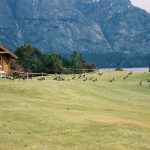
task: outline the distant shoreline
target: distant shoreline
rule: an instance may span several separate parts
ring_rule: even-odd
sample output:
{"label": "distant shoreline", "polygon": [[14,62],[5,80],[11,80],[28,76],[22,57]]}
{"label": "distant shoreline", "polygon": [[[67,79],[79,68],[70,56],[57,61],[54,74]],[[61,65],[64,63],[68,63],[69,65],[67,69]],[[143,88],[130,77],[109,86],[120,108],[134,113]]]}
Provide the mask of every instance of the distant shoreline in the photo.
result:
{"label": "distant shoreline", "polygon": [[[149,68],[147,67],[137,68],[139,67],[135,68],[137,67],[133,68],[121,68],[125,71],[129,71],[138,72],[149,72]],[[99,70],[107,71],[105,70],[110,70],[111,71],[117,69],[115,68],[102,68]]]}

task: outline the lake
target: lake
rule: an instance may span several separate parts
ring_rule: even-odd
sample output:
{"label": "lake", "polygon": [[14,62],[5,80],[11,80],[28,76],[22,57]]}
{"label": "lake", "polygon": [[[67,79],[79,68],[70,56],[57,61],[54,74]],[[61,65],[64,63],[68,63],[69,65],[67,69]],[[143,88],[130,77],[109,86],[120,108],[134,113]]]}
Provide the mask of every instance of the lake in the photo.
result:
{"label": "lake", "polygon": [[[129,71],[138,72],[149,72],[149,68],[147,67],[143,68],[123,68],[123,70],[127,71],[131,72]],[[100,71],[101,71],[111,70],[109,71],[114,70],[117,68],[101,68]]]}

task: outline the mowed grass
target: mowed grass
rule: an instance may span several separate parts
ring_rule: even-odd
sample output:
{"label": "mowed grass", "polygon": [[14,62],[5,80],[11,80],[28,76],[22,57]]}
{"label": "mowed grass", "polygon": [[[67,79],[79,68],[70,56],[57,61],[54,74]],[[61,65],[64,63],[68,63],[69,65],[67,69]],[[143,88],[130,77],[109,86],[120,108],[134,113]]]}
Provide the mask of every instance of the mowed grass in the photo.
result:
{"label": "mowed grass", "polygon": [[[96,83],[89,81],[84,82],[80,79],[76,79],[72,81],[53,81],[54,76],[46,77],[46,81],[37,81],[37,78],[31,80],[23,81],[16,80],[14,83],[7,80],[0,80],[0,150],[150,150],[150,89],[146,80],[150,75],[149,73],[135,73],[128,79],[124,81],[122,78],[128,73],[126,72],[104,72],[104,76],[100,77],[96,73],[86,75],[89,77],[93,76],[99,78]],[[114,83],[107,82],[114,77],[115,79]],[[72,76],[66,75],[64,79],[72,78]],[[140,80],[143,80],[143,86],[139,86]]]}

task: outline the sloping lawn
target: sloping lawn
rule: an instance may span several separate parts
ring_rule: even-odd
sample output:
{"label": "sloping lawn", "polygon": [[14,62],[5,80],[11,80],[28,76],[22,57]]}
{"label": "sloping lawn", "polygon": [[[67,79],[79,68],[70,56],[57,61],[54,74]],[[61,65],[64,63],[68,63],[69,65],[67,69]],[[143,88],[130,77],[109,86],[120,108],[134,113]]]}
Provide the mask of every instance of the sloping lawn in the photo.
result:
{"label": "sloping lawn", "polygon": [[[23,81],[16,80],[12,82],[4,79],[0,79],[0,150],[150,150],[150,89],[146,80],[150,75],[149,73],[136,73],[132,75],[126,80],[122,79],[126,72],[105,72],[103,76],[99,77],[97,73],[93,74],[87,74],[88,78],[92,76],[99,78],[97,82],[85,81],[87,82],[81,81],[84,79],[77,79],[69,81],[67,79],[71,79],[73,75],[63,77],[67,80],[62,82],[51,80],[55,77],[53,76],[46,77],[46,81],[39,81],[35,78],[31,80]],[[108,81],[114,77],[115,81],[111,83]],[[138,83],[143,79],[143,84],[141,87]]]}

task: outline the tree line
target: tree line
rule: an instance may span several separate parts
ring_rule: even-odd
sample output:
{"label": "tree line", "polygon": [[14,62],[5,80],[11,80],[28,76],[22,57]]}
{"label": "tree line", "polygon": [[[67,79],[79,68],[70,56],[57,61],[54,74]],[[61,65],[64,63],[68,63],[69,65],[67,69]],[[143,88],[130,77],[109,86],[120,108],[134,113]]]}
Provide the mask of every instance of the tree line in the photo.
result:
{"label": "tree line", "polygon": [[83,71],[83,69],[87,69],[88,71],[89,72],[96,68],[96,65],[92,64],[87,64],[82,54],[79,53],[75,50],[73,51],[69,59],[63,57],[59,54],[55,53],[48,54],[44,54],[38,49],[31,46],[33,45],[25,44],[17,48],[15,52],[14,53],[20,58],[16,61],[18,65],[16,65],[19,69],[19,65],[21,69],[26,72],[31,72],[35,73],[38,72],[42,72],[51,74],[56,73],[82,73]]}

